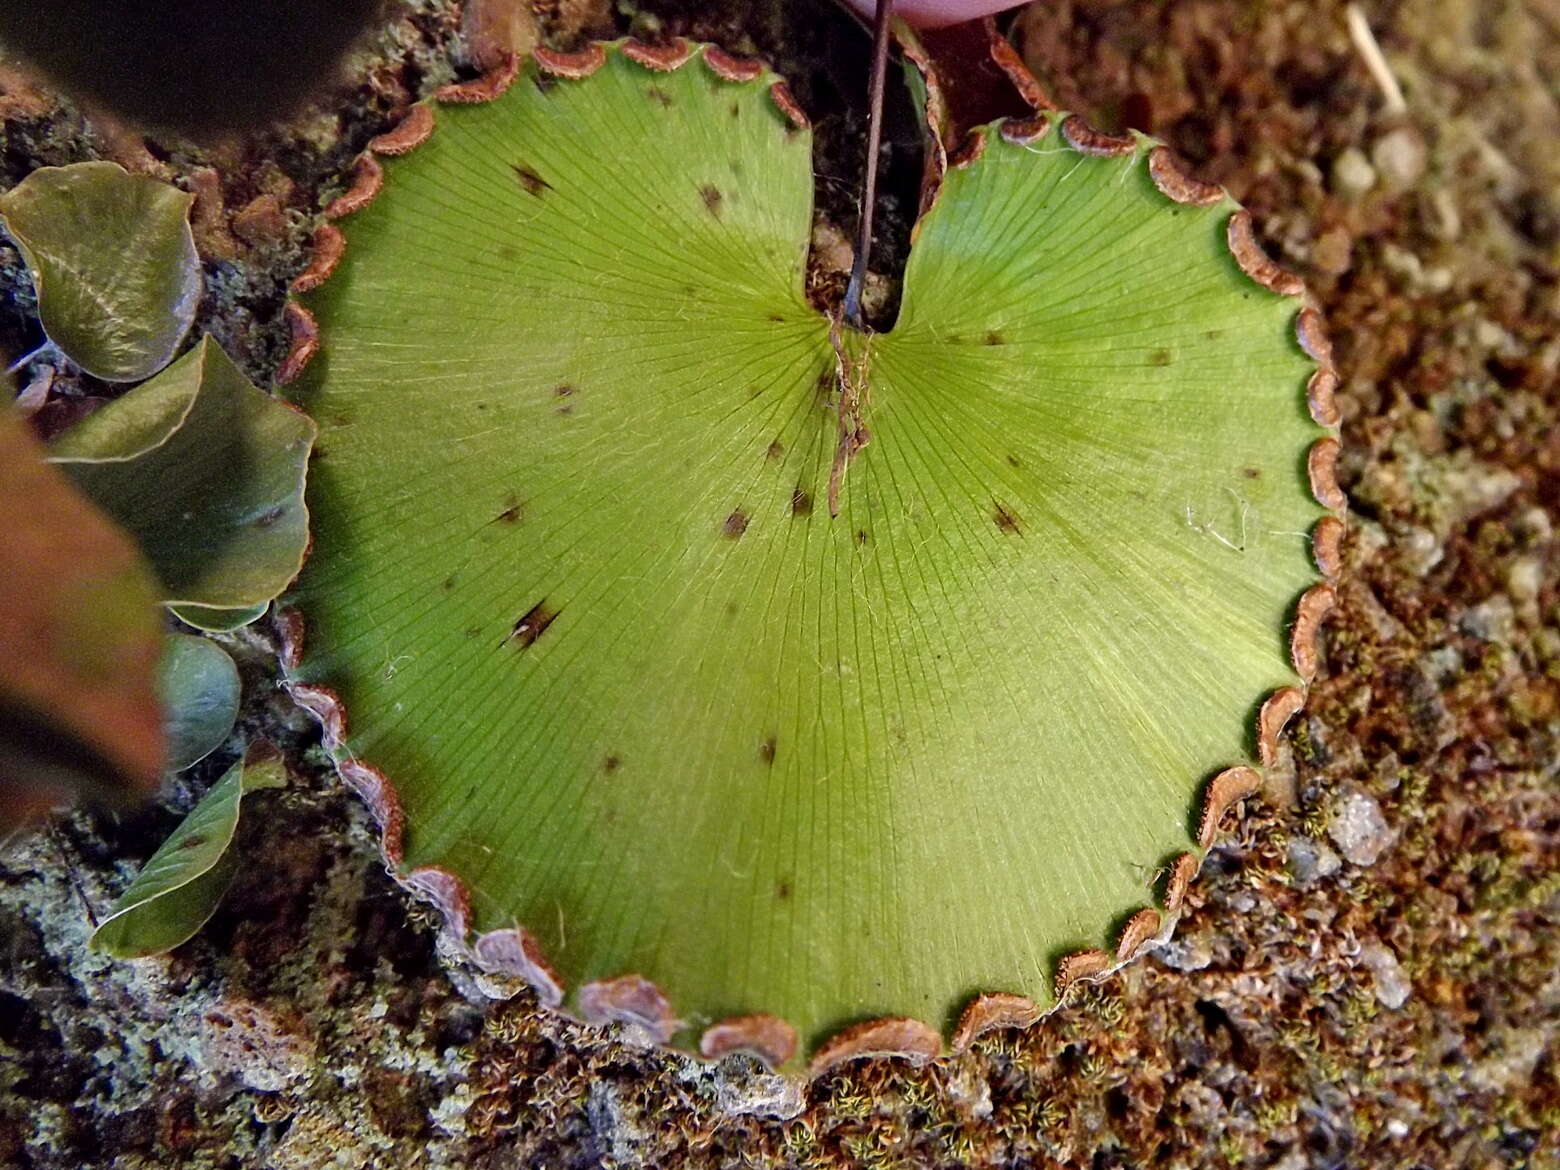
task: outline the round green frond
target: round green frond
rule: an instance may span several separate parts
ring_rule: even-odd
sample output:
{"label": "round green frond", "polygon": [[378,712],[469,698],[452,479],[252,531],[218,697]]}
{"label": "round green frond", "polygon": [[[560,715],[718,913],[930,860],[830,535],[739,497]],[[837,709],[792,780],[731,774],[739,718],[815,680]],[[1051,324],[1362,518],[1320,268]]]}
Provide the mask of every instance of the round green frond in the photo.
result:
{"label": "round green frond", "polygon": [[167,770],[179,771],[199,761],[222,744],[236,723],[241,687],[236,665],[226,651],[208,639],[187,635],[170,635],[165,639],[163,656],[159,666],[159,698],[163,707],[165,732],[168,743]]}
{"label": "round green frond", "polygon": [[[350,220],[341,268],[311,299],[326,339],[301,393],[323,429],[310,494],[316,549],[294,597],[310,628],[296,684],[333,689],[350,719],[340,758],[381,768],[405,810],[405,870],[437,864],[465,879],[479,930],[524,925],[569,988],[634,972],[662,991],[690,1037],[717,1019],[763,1012],[792,1022],[809,1045],[855,1019],[908,1015],[942,1028],[974,992],[1008,990],[1045,1002],[1059,955],[1108,943],[1113,924],[1148,901],[1155,869],[1192,845],[1193,805],[1210,773],[1247,757],[1251,715],[1268,690],[1295,681],[1284,652],[1285,610],[1311,579],[1305,531],[1318,515],[1301,471],[1315,428],[1301,406],[1307,363],[1292,340],[1293,304],[1250,283],[1229,258],[1223,235],[1231,207],[1179,206],[1154,190],[1141,150],[1116,158],[1082,155],[1053,134],[1025,148],[999,139],[948,183],[920,231],[895,332],[846,338],[841,362],[871,441],[845,467],[831,327],[802,298],[811,192],[809,145],[756,83],[728,83],[694,62],[653,73],[612,52],[586,81],[525,75],[493,105],[441,109],[430,141],[386,166],[385,192]],[[839,516],[829,515],[829,480],[843,472]]]}
{"label": "round green frond", "polygon": [[308,542],[308,515],[303,501],[304,476],[316,425],[298,411],[255,388],[209,335],[156,378],[130,390],[54,440],[49,453],[85,494],[135,537],[159,574],[164,601],[208,609],[251,611],[273,599],[298,573]]}
{"label": "round green frond", "polygon": [[227,633],[253,623],[265,614],[270,605],[266,602],[251,606],[228,608],[216,608],[194,605],[177,605],[168,607],[173,615],[183,622],[197,629],[213,633]]}
{"label": "round green frond", "polygon": [[35,281],[42,325],[48,338],[69,358],[89,374],[110,381],[135,381],[151,376],[170,361],[193,321],[201,288],[198,258],[187,218],[193,196],[148,176],[131,174],[112,162],[87,162],[39,169],[0,197],[0,220],[19,246]]}

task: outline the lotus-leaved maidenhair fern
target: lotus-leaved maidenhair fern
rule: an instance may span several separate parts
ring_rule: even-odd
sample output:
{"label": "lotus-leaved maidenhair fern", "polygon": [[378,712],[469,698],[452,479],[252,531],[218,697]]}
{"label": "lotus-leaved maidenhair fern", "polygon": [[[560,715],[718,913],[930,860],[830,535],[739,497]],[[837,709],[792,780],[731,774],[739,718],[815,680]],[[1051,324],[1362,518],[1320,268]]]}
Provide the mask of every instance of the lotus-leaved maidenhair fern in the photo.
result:
{"label": "lotus-leaved maidenhair fern", "polygon": [[1172,913],[1223,808],[1255,787],[1254,767],[1298,704],[1328,586],[1313,587],[1312,530],[1332,549],[1332,441],[1307,411],[1306,386],[1324,419],[1331,377],[1314,315],[1300,314],[1287,277],[1256,250],[1248,219],[1219,191],[1184,177],[1150,138],[1112,138],[1060,113],[984,126],[951,167],[916,234],[897,326],[878,335],[843,332],[804,298],[813,177],[806,121],[772,73],[708,47],[625,45],[555,55],[448,92],[437,114],[423,106],[363,159],[301,283],[313,292],[291,306],[299,400],[322,425],[310,490],[316,545],[283,623],[293,693],[320,716],[342,771],[380,817],[385,855],[405,884],[438,904],[475,959],[592,1018],[624,1019],[711,1056],[747,1047],[786,1067],[810,1053],[814,1070],[866,1052],[930,1055],[974,996],[954,1038],[1038,1015],[1061,984],[1104,971],[1169,924],[1150,902],[1156,872],[1169,871]]}

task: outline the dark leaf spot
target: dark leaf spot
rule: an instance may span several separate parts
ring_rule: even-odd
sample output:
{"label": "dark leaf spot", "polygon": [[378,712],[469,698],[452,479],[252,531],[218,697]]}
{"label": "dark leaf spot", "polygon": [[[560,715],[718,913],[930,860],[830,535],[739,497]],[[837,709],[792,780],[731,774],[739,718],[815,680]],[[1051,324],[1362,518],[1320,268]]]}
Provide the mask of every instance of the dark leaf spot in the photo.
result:
{"label": "dark leaf spot", "polygon": [[556,619],[559,611],[550,608],[543,600],[534,606],[515,622],[511,632],[500,645],[513,645],[517,650],[524,651],[534,644]]}
{"label": "dark leaf spot", "polygon": [[740,508],[734,510],[727,516],[722,525],[722,532],[725,537],[734,540],[740,539],[747,530],[749,523],[749,516]]}
{"label": "dark leaf spot", "polygon": [[179,846],[180,849],[192,849],[205,844],[207,840],[206,835],[198,834],[193,834],[182,841]]}
{"label": "dark leaf spot", "polygon": [[719,218],[723,195],[715,185],[706,183],[700,186],[699,192],[705,208],[712,216]]}
{"label": "dark leaf spot", "polygon": [[516,163],[512,167],[524,190],[529,194],[538,198],[542,197],[544,191],[553,190],[552,186],[533,169],[524,164]]}
{"label": "dark leaf spot", "polygon": [[1022,468],[1022,463],[1016,454],[1008,453],[1005,458],[1008,465],[1014,468]]}
{"label": "dark leaf spot", "polygon": [[554,398],[566,398],[571,396],[576,393],[577,388],[571,384],[565,383],[561,383],[554,388],[553,392]]}
{"label": "dark leaf spot", "polygon": [[865,529],[861,529],[856,532],[856,540],[859,545],[865,546],[869,541],[869,536]]}
{"label": "dark leaf spot", "polygon": [[269,528],[283,517],[285,510],[282,506],[270,509],[255,519],[255,526],[261,528]]}
{"label": "dark leaf spot", "polygon": [[669,107],[674,104],[673,98],[660,87],[651,85],[646,91],[648,96],[654,101],[664,107]]}
{"label": "dark leaf spot", "polygon": [[993,330],[986,333],[984,339],[984,343],[988,346],[997,346],[1007,344],[1004,336],[998,331]]}
{"label": "dark leaf spot", "polygon": [[740,106],[738,102],[733,102],[730,107],[730,115],[734,118],[740,117]]}
{"label": "dark leaf spot", "polygon": [[1148,363],[1153,366],[1160,367],[1168,366],[1173,360],[1172,352],[1167,348],[1160,348],[1152,351],[1148,357]]}
{"label": "dark leaf spot", "polygon": [[760,757],[766,765],[773,765],[776,756],[777,744],[776,737],[772,735],[765,738],[761,744],[759,750]]}
{"label": "dark leaf spot", "polygon": [[1254,466],[1248,466],[1241,469],[1242,476],[1248,479],[1257,479],[1261,477],[1261,473],[1260,469]]}
{"label": "dark leaf spot", "polygon": [[1002,532],[1012,535],[1022,535],[1021,518],[1007,506],[999,501],[993,500],[993,520]]}
{"label": "dark leaf spot", "polygon": [[777,323],[783,323],[787,320],[784,315],[776,313],[768,314],[768,320]]}
{"label": "dark leaf spot", "polygon": [[766,451],[766,459],[773,461],[777,461],[784,456],[785,448],[783,442],[777,438],[771,442]]}
{"label": "dark leaf spot", "polygon": [[813,512],[813,502],[809,493],[799,486],[793,490],[790,507],[792,515],[798,517],[807,517]]}
{"label": "dark leaf spot", "polygon": [[777,900],[788,900],[792,897],[793,889],[791,882],[787,879],[782,879],[776,884],[775,891],[775,896]]}
{"label": "dark leaf spot", "polygon": [[441,583],[441,589],[447,592],[453,590],[456,585],[456,577],[452,575],[445,578]]}
{"label": "dark leaf spot", "polygon": [[602,767],[604,772],[609,775],[615,773],[621,766],[622,762],[619,756],[615,754],[608,754],[603,761]]}
{"label": "dark leaf spot", "polygon": [[480,627],[468,627],[465,631],[465,636],[469,639],[473,639],[478,637],[481,635],[482,631]]}
{"label": "dark leaf spot", "polygon": [[511,491],[505,494],[501,503],[501,509],[494,517],[492,523],[516,524],[523,518],[523,504],[517,493]]}

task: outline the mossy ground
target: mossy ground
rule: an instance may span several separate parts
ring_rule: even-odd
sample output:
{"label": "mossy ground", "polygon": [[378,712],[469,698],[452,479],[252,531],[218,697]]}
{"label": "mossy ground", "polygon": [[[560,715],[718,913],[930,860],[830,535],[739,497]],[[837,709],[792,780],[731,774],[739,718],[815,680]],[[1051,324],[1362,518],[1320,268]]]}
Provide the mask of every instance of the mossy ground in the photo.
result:
{"label": "mossy ground", "polygon": [[[737,1060],[710,1069],[539,1013],[527,995],[491,1004],[436,956],[431,925],[380,873],[366,818],[310,754],[311,725],[276,692],[265,645],[234,638],[248,684],[243,729],[289,747],[301,776],[289,791],[258,794],[245,828],[252,861],[214,924],[167,960],[119,965],[86,953],[87,905],[103,908],[224,761],[197,769],[163,807],[120,821],[79,814],[0,852],[0,1166],[616,1166],[1543,1167],[1560,1165],[1560,882],[1555,863],[1560,814],[1560,216],[1560,28],[1535,5],[1414,0],[1365,6],[1409,103],[1406,115],[1389,115],[1334,2],[1056,2],[1021,18],[1029,63],[1063,102],[1110,126],[1145,123],[1254,210],[1272,251],[1304,275],[1326,311],[1344,377],[1344,478],[1353,506],[1342,606],[1325,636],[1326,667],[1271,784],[1213,853],[1173,942],[1024,1033],[1001,1034],[919,1072],[890,1062],[845,1069],[798,1091]],[[4,181],[36,165],[104,155],[156,169],[203,192],[199,226],[209,283],[203,318],[256,378],[272,372],[285,344],[277,313],[314,213],[357,150],[411,94],[456,70],[455,15],[433,1],[407,7],[354,59],[355,82],[284,128],[206,151],[136,140],[4,78]],[[772,54],[783,71],[805,73],[816,38],[764,5],[653,6],[667,24]],[[834,47],[799,92],[824,121],[821,190],[850,189],[855,164],[843,155],[859,113],[845,104],[851,50]],[[37,327],[14,253],[0,247],[0,343],[19,354]],[[651,16],[566,4],[547,18],[550,31],[608,33]],[[104,389],[62,379],[49,410]]]}

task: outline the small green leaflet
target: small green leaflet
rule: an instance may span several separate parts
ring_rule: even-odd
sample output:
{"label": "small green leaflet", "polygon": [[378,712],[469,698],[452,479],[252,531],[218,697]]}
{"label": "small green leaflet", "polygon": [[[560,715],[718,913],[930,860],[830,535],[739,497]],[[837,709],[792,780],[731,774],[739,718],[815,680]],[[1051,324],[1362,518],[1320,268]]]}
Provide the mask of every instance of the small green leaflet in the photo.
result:
{"label": "small green leaflet", "polygon": [[229,628],[240,625],[284,588],[298,571],[308,544],[308,514],[303,501],[306,465],[317,428],[310,418],[255,388],[209,335],[155,378],[135,388],[53,440],[49,453],[85,494],[135,537],[158,573],[165,603],[195,607],[192,624]]}
{"label": "small green leaflet", "polygon": [[189,767],[219,747],[232,730],[237,717],[240,694],[240,681],[236,666],[225,650],[208,639],[187,635],[170,635],[165,639],[163,656],[159,666],[159,697],[164,711],[164,726],[168,744],[167,771],[178,771]]}
{"label": "small green leaflet", "polygon": [[233,764],[150,859],[91,936],[90,946],[118,958],[138,958],[163,953],[190,939],[209,919],[232,881],[239,859],[229,848],[238,825],[242,796],[257,789],[281,787],[286,783],[286,772],[278,756]]}

